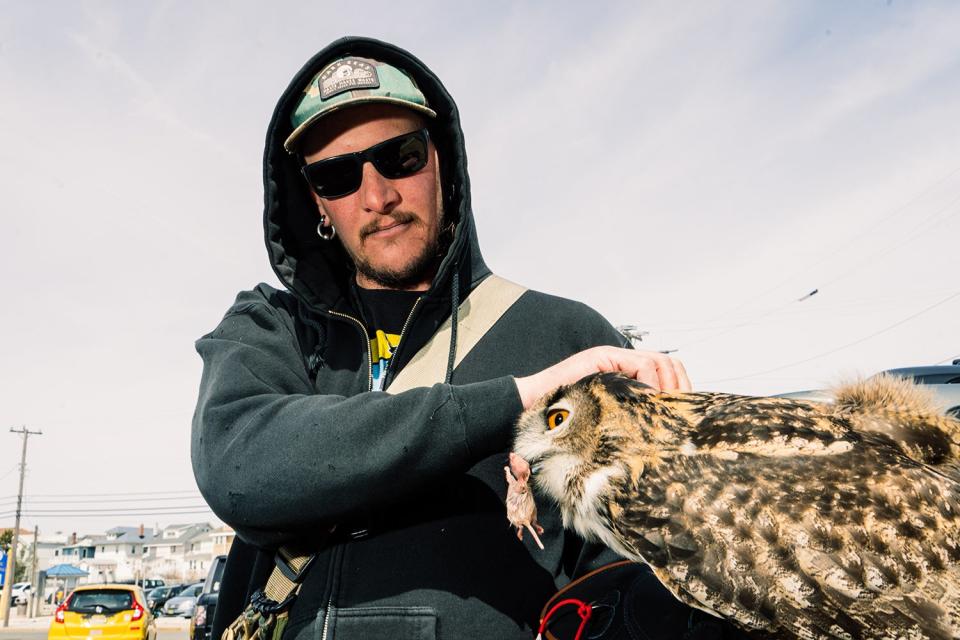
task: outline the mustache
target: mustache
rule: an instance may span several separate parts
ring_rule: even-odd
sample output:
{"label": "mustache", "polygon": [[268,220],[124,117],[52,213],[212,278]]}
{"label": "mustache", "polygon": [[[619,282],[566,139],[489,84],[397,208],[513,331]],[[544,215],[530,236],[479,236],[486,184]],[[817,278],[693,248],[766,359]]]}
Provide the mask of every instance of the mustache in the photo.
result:
{"label": "mustache", "polygon": [[359,233],[361,240],[385,227],[413,222],[417,219],[415,215],[409,212],[404,212],[394,212],[385,217],[389,217],[390,221],[385,223],[382,218],[372,222],[362,228]]}

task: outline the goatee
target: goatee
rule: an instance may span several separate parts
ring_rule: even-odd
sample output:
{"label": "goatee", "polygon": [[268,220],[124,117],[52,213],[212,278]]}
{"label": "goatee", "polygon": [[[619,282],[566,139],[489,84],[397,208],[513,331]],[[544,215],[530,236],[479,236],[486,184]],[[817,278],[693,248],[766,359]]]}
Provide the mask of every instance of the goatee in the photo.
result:
{"label": "goatee", "polygon": [[[402,290],[412,288],[424,282],[432,279],[452,240],[452,225],[444,225],[438,233],[429,234],[427,241],[420,252],[407,264],[397,269],[377,268],[365,259],[355,256],[354,261],[358,274],[384,288]],[[391,216],[398,224],[422,224],[414,215],[404,212],[396,212]],[[361,240],[377,230],[382,226],[374,223],[360,231]]]}

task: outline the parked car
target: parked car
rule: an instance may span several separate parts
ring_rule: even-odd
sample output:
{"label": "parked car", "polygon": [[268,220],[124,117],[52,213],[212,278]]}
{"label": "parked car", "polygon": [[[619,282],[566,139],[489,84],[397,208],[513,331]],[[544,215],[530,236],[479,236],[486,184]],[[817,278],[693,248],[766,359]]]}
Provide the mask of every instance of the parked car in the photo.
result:
{"label": "parked car", "polygon": [[225,554],[215,557],[204,583],[203,590],[197,601],[195,612],[191,620],[188,636],[190,640],[210,640],[214,615],[226,560]]}
{"label": "parked car", "polygon": [[31,595],[31,584],[27,582],[23,582],[19,583],[14,583],[11,588],[11,601],[13,605],[22,604],[28,602]]}
{"label": "parked car", "polygon": [[145,590],[165,586],[165,581],[162,579],[144,579],[142,586]]}
{"label": "parked car", "polygon": [[960,384],[960,365],[925,366],[893,369],[884,372],[889,374],[912,379],[919,384],[932,385],[939,385]]}
{"label": "parked car", "polygon": [[144,605],[145,597],[141,588],[135,585],[108,584],[78,586],[56,610],[48,632],[48,640],[66,640],[70,638],[90,638],[96,636],[142,640],[156,640],[156,628],[154,616]]}
{"label": "parked car", "polygon": [[175,596],[167,600],[162,609],[163,615],[170,616],[175,616],[192,617],[194,613],[197,599],[202,591],[203,583],[196,583],[185,588]]}
{"label": "parked car", "polygon": [[[902,368],[888,370],[882,373],[910,379],[926,388],[932,392],[934,401],[946,414],[960,418],[960,365],[946,365],[942,366],[929,366]],[[826,402],[832,402],[833,398],[829,390],[807,390],[787,393],[777,395],[781,397]]]}
{"label": "parked car", "polygon": [[160,579],[140,579],[138,580],[121,580],[114,582],[118,584],[137,585],[142,587],[145,593],[147,593],[153,589],[158,587],[165,586],[164,580]]}
{"label": "parked car", "polygon": [[189,585],[183,584],[161,586],[151,589],[147,594],[147,605],[155,615],[159,615],[164,604],[171,598],[176,596]]}

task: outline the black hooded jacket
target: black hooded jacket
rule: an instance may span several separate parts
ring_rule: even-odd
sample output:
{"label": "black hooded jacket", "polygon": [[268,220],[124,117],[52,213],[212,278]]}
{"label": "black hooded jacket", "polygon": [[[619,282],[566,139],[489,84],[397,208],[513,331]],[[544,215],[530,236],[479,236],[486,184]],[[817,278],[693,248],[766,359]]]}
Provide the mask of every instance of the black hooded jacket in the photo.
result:
{"label": "black hooded jacket", "polygon": [[[263,586],[278,545],[296,543],[317,553],[292,609],[284,637],[335,640],[391,638],[532,638],[541,608],[560,582],[596,563],[600,551],[563,531],[555,508],[539,505],[546,551],[516,539],[505,518],[503,469],[515,419],[523,409],[513,377],[533,374],[583,349],[603,344],[624,346],[624,340],[600,315],[581,304],[528,290],[442,383],[390,395],[390,379],[428,339],[463,298],[490,273],[480,254],[472,213],[464,144],[456,106],[436,76],[413,56],[391,45],[370,39],[343,38],[315,55],[293,79],[279,102],[267,133],[264,167],[266,244],[273,268],[287,290],[282,292],[263,284],[241,293],[218,326],[196,343],[204,365],[192,435],[192,462],[199,488],[215,513],[238,532],[223,580],[214,629],[216,635],[240,612],[252,590]],[[383,392],[370,392],[368,341],[348,293],[353,267],[338,241],[323,241],[316,235],[317,212],[298,171],[297,161],[281,147],[291,129],[289,114],[310,78],[332,59],[353,54],[382,60],[409,72],[439,115],[430,132],[439,149],[446,213],[456,225],[452,242],[432,285],[409,318],[409,330],[394,355]]]}

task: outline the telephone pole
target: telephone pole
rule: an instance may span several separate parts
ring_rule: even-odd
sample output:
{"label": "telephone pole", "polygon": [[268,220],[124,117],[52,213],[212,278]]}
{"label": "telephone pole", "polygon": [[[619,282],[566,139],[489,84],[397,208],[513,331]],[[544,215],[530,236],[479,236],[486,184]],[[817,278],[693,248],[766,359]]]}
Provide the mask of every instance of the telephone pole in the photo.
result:
{"label": "telephone pole", "polygon": [[30,596],[28,602],[28,617],[33,618],[36,614],[37,603],[38,599],[37,594],[38,582],[38,560],[37,556],[38,546],[38,538],[39,526],[35,525],[33,537],[33,541],[31,559],[31,573],[30,571],[31,589]]}
{"label": "telephone pole", "polygon": [[18,547],[24,479],[25,475],[27,443],[30,435],[42,435],[41,431],[30,431],[23,425],[20,429],[11,428],[9,432],[21,434],[23,440],[20,470],[19,486],[16,511],[11,550],[8,554],[7,577],[4,584],[2,598],[4,613],[3,627],[9,627],[12,583],[15,579],[17,547]]}

